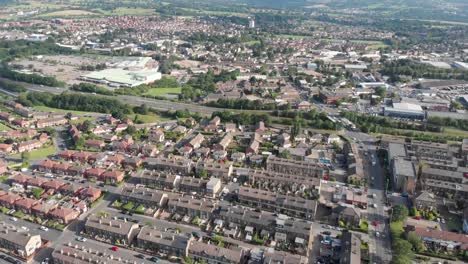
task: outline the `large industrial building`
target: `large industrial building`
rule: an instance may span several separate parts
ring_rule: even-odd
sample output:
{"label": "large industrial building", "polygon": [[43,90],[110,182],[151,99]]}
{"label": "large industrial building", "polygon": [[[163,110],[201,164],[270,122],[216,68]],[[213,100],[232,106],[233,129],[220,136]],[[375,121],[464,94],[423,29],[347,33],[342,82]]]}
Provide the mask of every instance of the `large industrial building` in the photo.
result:
{"label": "large industrial building", "polygon": [[383,112],[384,116],[396,117],[400,118],[419,119],[425,119],[425,112],[420,105],[407,103],[393,103],[392,107],[387,106],[383,108]]}

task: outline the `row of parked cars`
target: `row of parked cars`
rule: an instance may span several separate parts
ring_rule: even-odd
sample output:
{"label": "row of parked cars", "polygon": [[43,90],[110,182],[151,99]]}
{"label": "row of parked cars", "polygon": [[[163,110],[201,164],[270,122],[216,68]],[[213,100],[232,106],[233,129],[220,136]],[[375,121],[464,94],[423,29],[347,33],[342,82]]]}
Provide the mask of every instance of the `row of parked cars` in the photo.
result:
{"label": "row of parked cars", "polygon": [[1,259],[7,262],[15,264],[21,264],[22,262],[18,260],[16,260],[13,258],[9,256],[4,255],[0,255],[0,259]]}

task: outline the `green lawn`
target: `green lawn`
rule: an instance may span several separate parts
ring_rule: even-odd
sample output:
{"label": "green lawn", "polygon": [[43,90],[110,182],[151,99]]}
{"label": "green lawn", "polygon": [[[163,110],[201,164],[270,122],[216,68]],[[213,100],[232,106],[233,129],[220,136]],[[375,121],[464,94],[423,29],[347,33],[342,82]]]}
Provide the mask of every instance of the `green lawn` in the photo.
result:
{"label": "green lawn", "polygon": [[78,111],[62,109],[48,107],[46,106],[35,106],[34,108],[41,111],[57,112],[64,113],[71,113],[75,115],[81,115],[88,114],[91,112],[82,111]]}
{"label": "green lawn", "polygon": [[9,177],[9,175],[4,175],[0,177],[0,183],[2,183],[6,181]]}
{"label": "green lawn", "polygon": [[283,38],[297,39],[301,39],[309,37],[309,36],[302,35],[298,35],[282,34],[278,34],[280,35],[276,35],[276,37]]}
{"label": "green lawn", "polygon": [[0,131],[10,131],[11,129],[11,128],[2,123],[0,123]]}
{"label": "green lawn", "polygon": [[[30,154],[30,159],[33,160],[40,159],[44,159],[51,155],[56,154],[56,149],[54,145],[48,147],[34,150],[29,152]],[[21,158],[21,153],[18,153],[11,156],[13,158]]]}
{"label": "green lawn", "polygon": [[127,117],[133,121],[135,121],[135,116],[137,116],[138,120],[142,122],[143,123],[154,123],[162,121],[166,121],[170,119],[164,118],[161,117],[161,116],[154,114],[143,115],[139,114],[132,114]]}
{"label": "green lawn", "polygon": [[155,14],[155,13],[154,9],[137,8],[133,8],[121,7],[113,10],[106,10],[98,9],[94,10],[97,11],[105,15],[120,15],[118,16],[125,15],[151,15]]}
{"label": "green lawn", "polygon": [[162,96],[171,94],[173,95],[177,95],[181,93],[181,88],[153,88],[143,95],[156,96]]}

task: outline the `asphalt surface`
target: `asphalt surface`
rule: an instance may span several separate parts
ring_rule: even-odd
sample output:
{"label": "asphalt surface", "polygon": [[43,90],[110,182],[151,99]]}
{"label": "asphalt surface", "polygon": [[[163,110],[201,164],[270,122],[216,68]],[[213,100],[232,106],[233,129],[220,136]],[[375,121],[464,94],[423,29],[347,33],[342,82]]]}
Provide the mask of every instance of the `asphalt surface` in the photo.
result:
{"label": "asphalt surface", "polygon": [[[191,112],[195,112],[204,115],[211,116],[213,112],[220,111],[243,112],[248,113],[252,112],[249,110],[229,109],[208,107],[200,105],[186,103],[176,102],[165,100],[160,100],[147,97],[143,97],[124,95],[111,96],[99,95],[100,96],[112,98],[120,100],[122,103],[137,106],[144,104],[148,106],[157,110],[187,110]],[[44,92],[48,92],[54,94],[60,94],[65,91],[69,91],[67,89],[56,87],[51,87],[26,83],[21,83],[27,89],[31,91]],[[0,91],[11,96],[17,96],[17,94],[7,91],[0,89]],[[256,110],[256,112],[270,112],[268,111],[264,111]],[[78,93],[85,94],[81,92],[76,92]],[[88,95],[91,95],[89,93],[85,93]]]}
{"label": "asphalt surface", "polygon": [[[376,139],[367,134],[358,132],[346,131],[345,134],[352,139],[355,139],[357,143],[363,145],[363,151],[367,151],[368,155],[364,156],[364,166],[369,185],[368,188],[368,217],[369,223],[370,251],[371,263],[390,263],[392,258],[389,227],[388,223],[389,217],[385,210],[385,202],[386,198],[385,185],[386,181],[384,171],[379,162],[377,156],[375,143]],[[374,220],[378,222],[377,226],[373,225]],[[374,166],[371,161],[376,161]],[[375,198],[371,196],[375,194]],[[372,205],[376,204],[376,208]]]}

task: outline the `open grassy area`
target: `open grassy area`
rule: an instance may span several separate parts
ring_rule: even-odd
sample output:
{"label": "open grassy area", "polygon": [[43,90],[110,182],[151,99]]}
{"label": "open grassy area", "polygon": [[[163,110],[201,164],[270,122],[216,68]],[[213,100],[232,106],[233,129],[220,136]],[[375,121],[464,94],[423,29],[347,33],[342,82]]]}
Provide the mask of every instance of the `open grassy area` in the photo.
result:
{"label": "open grassy area", "polygon": [[[465,131],[452,128],[444,128],[444,132],[441,133],[437,132],[431,132],[425,131],[425,132],[413,130],[399,129],[394,129],[403,132],[411,132],[428,135],[437,136],[447,136],[462,137],[467,138],[468,136],[468,131]],[[372,135],[377,136],[383,135],[385,134],[379,133],[371,133]],[[399,137],[403,137],[404,139],[404,135]]]}
{"label": "open grassy area", "polygon": [[0,123],[0,131],[10,131],[11,129],[11,128],[2,123]]}
{"label": "open grassy area", "polygon": [[75,115],[83,115],[88,114],[91,112],[81,111],[76,111],[63,109],[53,108],[45,106],[35,106],[34,108],[41,111],[57,112],[62,113],[71,113]]}
{"label": "open grassy area", "polygon": [[155,14],[155,11],[153,9],[135,8],[122,7],[112,10],[105,10],[99,9],[95,10],[105,15],[120,15],[118,16],[125,15],[151,15]]}
{"label": "open grassy area", "polygon": [[[44,148],[34,150],[29,152],[30,154],[30,159],[33,160],[40,159],[44,159],[51,155],[55,154],[56,153],[56,149],[55,146],[51,145],[51,146]],[[18,153],[11,156],[13,158],[21,158],[21,153]]]}
{"label": "open grassy area", "polygon": [[281,38],[296,39],[301,39],[309,37],[310,36],[300,35],[296,35],[284,34],[280,34],[275,36]]}
{"label": "open grassy area", "polygon": [[46,13],[40,14],[39,17],[57,17],[76,16],[85,16],[98,15],[100,14],[84,10],[77,10],[71,9],[69,10],[64,10]]}
{"label": "open grassy area", "polygon": [[181,88],[153,88],[143,95],[156,96],[175,95],[177,95],[181,93]]}
{"label": "open grassy area", "polygon": [[154,123],[162,121],[166,121],[169,120],[169,119],[161,117],[161,116],[154,114],[143,115],[139,114],[133,114],[128,116],[128,118],[132,120],[135,120],[136,115],[137,116],[137,120],[144,123]]}

